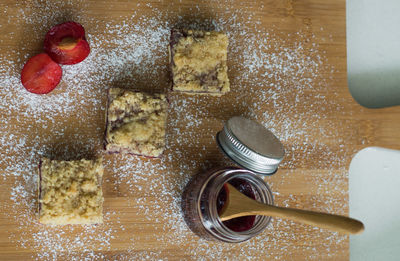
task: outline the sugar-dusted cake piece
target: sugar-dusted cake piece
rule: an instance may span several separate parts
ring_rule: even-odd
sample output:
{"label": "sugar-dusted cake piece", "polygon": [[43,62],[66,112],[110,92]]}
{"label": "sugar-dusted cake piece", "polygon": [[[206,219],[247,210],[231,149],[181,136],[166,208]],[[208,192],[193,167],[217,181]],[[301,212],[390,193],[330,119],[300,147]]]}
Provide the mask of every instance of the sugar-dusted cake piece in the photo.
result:
{"label": "sugar-dusted cake piece", "polygon": [[52,160],[46,158],[42,158],[39,168],[39,219],[40,223],[57,225],[74,224],[86,224],[103,223],[103,217],[102,212],[103,206],[102,182],[103,170],[102,159],[92,160],[76,160],[72,161]]}
{"label": "sugar-dusted cake piece", "polygon": [[111,88],[109,91],[109,97],[107,113],[106,133],[105,136],[106,150],[110,152],[121,152],[153,157],[157,157],[161,155],[165,148],[166,121],[168,104],[165,94],[151,94],[120,89],[118,88]]}
{"label": "sugar-dusted cake piece", "polygon": [[227,58],[228,38],[226,34],[219,32],[210,32],[190,30],[179,30],[173,29],[171,32],[170,47],[169,45],[173,87],[173,91],[177,91],[192,94],[206,94],[219,96],[225,94],[230,90],[230,86],[227,71]]}

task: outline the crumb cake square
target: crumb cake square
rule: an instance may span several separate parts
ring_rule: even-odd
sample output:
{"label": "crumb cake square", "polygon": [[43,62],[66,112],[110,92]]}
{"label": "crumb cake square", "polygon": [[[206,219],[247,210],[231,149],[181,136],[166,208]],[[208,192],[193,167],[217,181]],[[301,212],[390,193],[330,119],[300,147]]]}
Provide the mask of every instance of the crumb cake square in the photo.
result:
{"label": "crumb cake square", "polygon": [[109,98],[106,119],[107,117],[105,140],[105,146],[107,151],[112,152],[118,152],[129,153],[152,157],[157,157],[161,155],[165,148],[166,121],[168,104],[165,94],[151,94],[140,92],[136,92],[112,87],[109,91]]}
{"label": "crumb cake square", "polygon": [[206,94],[219,96],[225,94],[230,90],[230,86],[227,71],[227,58],[228,38],[226,34],[219,32],[210,32],[191,30],[177,30],[175,29],[171,31],[170,47],[169,45],[173,86],[172,90],[192,94]]}
{"label": "crumb cake square", "polygon": [[76,160],[72,161],[52,160],[46,158],[42,158],[39,168],[39,222],[45,224],[61,225],[70,224],[86,224],[103,223],[103,216],[102,212],[103,206],[102,182],[103,170],[102,159],[92,160]]}

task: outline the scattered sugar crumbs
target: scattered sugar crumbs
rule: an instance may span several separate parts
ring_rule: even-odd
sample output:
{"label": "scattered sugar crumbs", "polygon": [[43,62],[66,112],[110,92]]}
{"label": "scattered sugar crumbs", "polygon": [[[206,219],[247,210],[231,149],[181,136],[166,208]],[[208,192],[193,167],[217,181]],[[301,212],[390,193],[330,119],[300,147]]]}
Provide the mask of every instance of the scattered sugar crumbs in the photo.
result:
{"label": "scattered sugar crumbs", "polygon": [[[187,19],[186,15],[176,16],[167,10],[161,10],[149,4],[139,3],[129,16],[96,20],[85,13],[86,1],[33,1],[26,5],[18,4],[4,9],[3,14],[8,24],[23,25],[31,31],[32,39],[28,39],[26,45],[0,58],[0,145],[0,170],[3,183],[11,185],[1,190],[6,194],[0,210],[18,229],[9,232],[9,238],[18,248],[35,250],[34,259],[41,260],[162,259],[168,248],[184,246],[187,252],[181,254],[182,259],[194,256],[198,259],[250,259],[257,256],[280,260],[289,258],[291,252],[306,252],[310,260],[335,254],[331,248],[346,240],[345,236],[310,227],[304,227],[287,220],[275,219],[264,234],[239,245],[205,241],[194,236],[185,225],[180,210],[180,199],[183,188],[193,174],[220,164],[230,165],[229,161],[218,154],[214,135],[229,117],[239,114],[258,120],[277,135],[285,145],[287,154],[280,173],[265,179],[275,192],[276,203],[283,206],[302,207],[309,203],[316,210],[341,213],[346,206],[336,198],[347,197],[342,188],[347,175],[345,163],[353,152],[340,145],[332,151],[332,144],[323,144],[321,137],[327,137],[339,144],[345,143],[335,124],[324,121],[332,112],[345,114],[347,110],[337,101],[327,100],[323,90],[336,82],[333,76],[336,70],[329,62],[315,35],[301,25],[297,32],[283,32],[273,26],[264,29],[251,4],[234,9],[231,1],[213,1],[218,10],[209,18]],[[132,87],[168,91],[168,56],[167,47],[170,29],[177,25],[188,28],[226,31],[230,39],[229,60],[232,91],[218,100],[205,97],[170,94],[170,106],[167,136],[167,151],[161,159],[150,159],[121,155],[106,155],[101,152],[105,101],[105,90],[110,87]],[[54,227],[40,225],[37,221],[37,162],[42,155],[59,157],[65,159],[93,156],[103,156],[106,169],[103,188],[105,195],[104,225]],[[91,49],[89,57],[82,63],[72,66],[63,66],[64,75],[60,86],[50,95],[32,95],[24,90],[19,80],[20,67],[35,51],[39,53],[42,37],[51,26],[66,19],[78,21],[85,26]],[[322,197],[308,198],[310,202],[302,202],[306,195],[292,195],[282,200],[279,189],[291,181],[290,177],[302,174],[301,168],[308,158],[315,155],[319,158],[313,164],[324,172],[313,175],[314,185]],[[133,212],[137,220],[128,220],[131,216],[112,204],[115,199],[121,200],[123,207]],[[114,255],[106,254],[117,241],[126,250]],[[140,240],[157,243],[147,249],[135,247]],[[319,248],[306,244],[319,234]],[[199,4],[192,7],[190,11],[202,13],[204,7]],[[118,238],[122,235],[131,240],[123,242]],[[141,8],[148,10],[146,16],[139,13]],[[296,246],[292,242],[305,242],[304,246]],[[143,236],[142,230],[155,232]],[[307,233],[295,233],[300,229],[306,229]],[[0,31],[7,27],[2,25]]]}

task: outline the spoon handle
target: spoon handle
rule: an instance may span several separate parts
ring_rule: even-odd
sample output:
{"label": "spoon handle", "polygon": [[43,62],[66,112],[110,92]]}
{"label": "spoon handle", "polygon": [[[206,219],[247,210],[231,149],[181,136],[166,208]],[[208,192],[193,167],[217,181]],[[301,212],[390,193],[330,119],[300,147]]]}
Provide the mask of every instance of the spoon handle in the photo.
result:
{"label": "spoon handle", "polygon": [[249,210],[249,214],[254,215],[264,215],[277,217],[289,219],[300,222],[306,224],[328,229],[331,230],[348,234],[357,234],[361,233],[364,229],[363,223],[355,219],[343,216],[312,211],[289,208],[285,208],[273,206],[265,205],[260,203],[257,207],[250,211]]}
{"label": "spoon handle", "polygon": [[289,208],[286,208],[263,204],[242,194],[229,184],[228,183],[229,195],[228,205],[224,211],[220,215],[220,219],[223,221],[242,216],[257,215],[261,215],[277,217],[289,219],[306,224],[315,226],[347,234],[358,234],[364,231],[364,227],[363,223],[355,219],[343,216],[312,211]]}

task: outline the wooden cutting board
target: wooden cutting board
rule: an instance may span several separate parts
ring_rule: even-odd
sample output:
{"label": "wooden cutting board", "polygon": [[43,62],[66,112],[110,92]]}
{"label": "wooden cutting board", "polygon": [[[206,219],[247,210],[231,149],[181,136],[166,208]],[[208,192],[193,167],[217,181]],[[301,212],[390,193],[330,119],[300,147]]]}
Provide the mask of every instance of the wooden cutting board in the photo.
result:
{"label": "wooden cutting board", "polygon": [[[17,2],[5,0],[0,3],[2,14],[0,18],[0,139],[1,143],[0,174],[0,260],[54,259],[69,260],[99,259],[109,260],[163,259],[168,260],[211,259],[294,260],[344,260],[349,258],[349,237],[276,218],[266,231],[252,240],[234,245],[201,240],[186,228],[180,212],[180,197],[183,187],[192,176],[211,167],[233,164],[218,151],[214,136],[226,120],[235,115],[243,115],[261,122],[276,134],[285,145],[286,156],[278,173],[264,179],[273,189],[276,205],[294,207],[340,214],[348,214],[348,166],[353,155],[362,148],[372,145],[400,149],[400,107],[369,110],[358,105],[349,94],[347,86],[346,61],[345,1],[308,0],[304,1],[149,1],[37,1]],[[116,87],[165,92],[169,90],[167,45],[169,31],[174,26],[227,31],[230,41],[228,62],[231,92],[222,97],[190,96],[169,93],[169,109],[166,151],[161,159],[151,159],[117,154],[107,155],[102,150],[106,88]],[[62,159],[103,157],[105,166],[103,190],[105,224],[96,226],[48,227],[38,224],[36,206],[36,167],[41,155]],[[27,93],[18,81],[19,73],[26,59],[41,51],[44,34],[52,25],[74,19],[84,25],[91,48],[91,56],[80,65],[63,67],[63,80],[57,89],[47,96],[38,96]]]}

